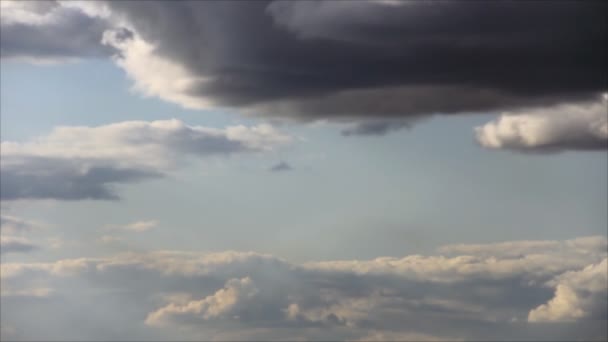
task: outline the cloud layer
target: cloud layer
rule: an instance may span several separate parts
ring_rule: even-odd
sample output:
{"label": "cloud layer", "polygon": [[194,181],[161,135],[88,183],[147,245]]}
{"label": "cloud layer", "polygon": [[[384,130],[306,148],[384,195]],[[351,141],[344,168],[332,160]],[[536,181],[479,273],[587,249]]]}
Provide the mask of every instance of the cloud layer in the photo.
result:
{"label": "cloud layer", "polygon": [[250,127],[242,126],[231,126],[223,129],[189,126],[177,119],[159,121],[130,121],[94,127],[57,127],[48,135],[26,142],[2,142],[1,181],[1,198],[5,200],[26,199],[55,199],[68,200],[91,199],[118,199],[118,195],[111,189],[114,184],[129,183],[162,176],[188,159],[268,151],[279,145],[290,141],[290,137],[265,124]]}
{"label": "cloud layer", "polygon": [[[112,326],[112,331],[96,332],[101,339],[162,339],[166,336],[183,339],[254,340],[297,338],[312,339],[420,339],[492,339],[523,340],[563,338],[605,339],[606,301],[608,291],[606,237],[588,237],[565,241],[517,241],[499,244],[445,246],[438,255],[317,262],[295,264],[271,255],[249,252],[230,252],[208,253],[166,251],[120,254],[112,257],[69,259],[48,263],[2,263],[3,323],[11,324],[24,338],[36,338],[37,334],[65,339],[92,336],[87,325],[49,333],[58,326],[73,326],[71,319],[82,314],[80,303],[89,302],[87,316],[99,318],[94,327]],[[61,307],[60,313],[37,329],[28,331],[31,320],[44,321],[45,315]],[[38,294],[28,298],[27,292]],[[47,295],[41,298],[42,288]]]}

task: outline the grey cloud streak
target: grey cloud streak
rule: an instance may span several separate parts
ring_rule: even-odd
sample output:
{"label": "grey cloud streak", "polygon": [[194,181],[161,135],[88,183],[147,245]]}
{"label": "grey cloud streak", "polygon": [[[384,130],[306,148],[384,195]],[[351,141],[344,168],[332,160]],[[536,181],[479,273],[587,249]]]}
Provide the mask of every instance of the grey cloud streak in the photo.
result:
{"label": "grey cloud streak", "polygon": [[78,200],[86,199],[113,200],[120,199],[112,187],[117,184],[130,183],[163,176],[190,159],[246,153],[265,152],[290,141],[290,137],[265,124],[248,127],[240,125],[221,129],[187,125],[177,119],[156,121],[128,121],[94,127],[78,126],[57,127],[48,135],[22,143],[3,141],[0,167],[2,172],[0,195],[1,200],[38,199]]}

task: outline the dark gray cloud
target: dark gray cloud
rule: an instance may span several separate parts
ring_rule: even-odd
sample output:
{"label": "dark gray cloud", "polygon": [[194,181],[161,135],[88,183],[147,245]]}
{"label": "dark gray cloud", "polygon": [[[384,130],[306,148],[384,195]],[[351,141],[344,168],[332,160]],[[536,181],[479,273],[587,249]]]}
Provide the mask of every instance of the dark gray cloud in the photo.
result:
{"label": "dark gray cloud", "polygon": [[270,168],[270,171],[273,172],[282,172],[289,171],[293,170],[292,166],[286,162],[284,161],[282,161],[278,163]]}
{"label": "dark gray cloud", "polygon": [[[181,91],[183,96],[209,100],[215,105],[244,108],[268,115],[303,119],[344,118],[412,117],[440,113],[473,112],[551,104],[568,100],[589,98],[606,89],[607,29],[604,13],[608,8],[604,2],[427,2],[419,1],[396,3],[356,1],[217,2],[213,1],[147,2],[145,6],[138,2],[122,1],[109,3],[113,12],[126,16],[141,39],[156,46],[153,54],[185,69],[192,82]],[[188,101],[172,97],[173,101],[187,105]]]}
{"label": "dark gray cloud", "polygon": [[[499,1],[450,2],[446,1],[255,1],[247,2],[225,1],[113,1],[92,5],[48,6],[27,12],[37,14],[33,17],[13,11],[4,16],[2,35],[2,55],[30,57],[75,56],[101,56],[115,51],[114,59],[131,77],[140,91],[190,108],[229,107],[253,114],[302,120],[326,119],[362,123],[345,134],[382,134],[408,125],[428,115],[510,110],[526,107],[543,107],[560,103],[591,99],[607,89],[608,25],[603,15],[608,9],[608,4],[600,1],[521,2]],[[397,119],[401,124],[387,123]]]}
{"label": "dark gray cloud", "polygon": [[45,199],[74,200],[91,199],[114,200],[120,199],[112,188],[112,184],[130,183],[151,178],[160,177],[164,174],[152,170],[130,169],[112,165],[88,167],[85,165],[99,163],[93,160],[78,160],[58,158],[23,158],[20,163],[13,166],[2,167],[2,177],[0,177],[0,199],[5,200],[28,199]]}
{"label": "dark gray cloud", "polygon": [[0,58],[20,58],[36,62],[55,61],[74,58],[99,57],[108,57],[117,51],[111,47],[101,44],[103,32],[109,28],[109,24],[105,19],[90,15],[75,7],[65,7],[54,1],[3,1],[2,14],[2,23],[0,27]]}
{"label": "dark gray cloud", "polygon": [[[608,285],[605,237],[589,237],[563,241],[518,241],[495,244],[448,246],[441,250],[449,255],[411,255],[400,258],[384,257],[371,260],[346,260],[295,264],[271,255],[232,251],[207,254],[195,252],[165,251],[125,254],[99,258],[67,259],[49,263],[6,263],[2,264],[3,322],[12,325],[28,339],[40,337],[59,339],[93,336],[97,339],[149,339],[152,333],[159,339],[172,334],[182,340],[261,340],[294,338],[333,340],[370,340],[372,335],[379,339],[411,340],[432,339],[496,340],[579,339],[605,339],[606,310],[605,301]],[[98,321],[68,329],[82,312]],[[112,326],[111,331],[99,330],[98,326]]]}
{"label": "dark gray cloud", "polygon": [[370,122],[364,122],[358,123],[351,127],[343,129],[341,133],[343,136],[362,135],[383,135],[391,131],[401,129],[405,127],[410,127],[410,123],[406,122],[382,121],[374,121]]}

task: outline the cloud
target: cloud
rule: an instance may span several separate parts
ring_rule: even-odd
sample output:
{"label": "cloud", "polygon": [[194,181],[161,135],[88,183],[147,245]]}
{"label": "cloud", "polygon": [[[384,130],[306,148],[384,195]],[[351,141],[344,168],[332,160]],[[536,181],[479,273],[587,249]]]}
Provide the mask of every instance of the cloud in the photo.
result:
{"label": "cloud", "polygon": [[553,107],[517,112],[510,112],[504,113],[496,120],[475,128],[477,141],[484,147],[498,149],[507,149],[528,152],[557,152],[567,150],[606,150],[608,146],[608,98],[605,94],[601,99],[591,102],[559,105]]}
{"label": "cloud", "polygon": [[146,319],[146,324],[153,325],[161,325],[172,316],[189,315],[196,315],[205,320],[230,314],[231,313],[238,313],[237,305],[243,305],[243,302],[254,296],[258,291],[250,277],[239,279],[231,279],[227,281],[225,287],[219,290],[212,295],[208,296],[203,299],[189,302],[179,305],[172,303],[148,315]]}
{"label": "cloud", "polygon": [[2,45],[0,52],[0,57],[4,59],[13,59],[30,61],[36,63],[59,62],[81,58],[108,57],[117,51],[110,47],[102,44],[101,40],[103,32],[109,28],[109,23],[101,17],[93,16],[91,12],[85,12],[81,8],[56,1],[1,1],[1,13],[0,38]]}
{"label": "cloud", "polygon": [[[3,302],[3,320],[26,332],[32,318],[43,319],[37,312],[55,312],[59,306],[63,312],[53,326],[71,326],[75,315],[82,315],[82,303],[100,303],[88,306],[87,315],[98,318],[97,325],[105,325],[107,320],[119,320],[112,327],[120,338],[137,339],[147,333],[177,335],[182,339],[259,340],[294,338],[343,340],[388,339],[486,340],[491,339],[519,340],[552,339],[605,339],[606,310],[602,310],[608,290],[606,279],[606,238],[597,236],[564,241],[516,241],[498,244],[447,246],[441,249],[455,255],[410,255],[399,258],[382,257],[371,260],[335,260],[298,264],[267,254],[231,251],[214,253],[167,251],[121,254],[98,258],[67,259],[48,263],[2,263],[1,278],[3,289],[49,288],[48,302],[27,302],[24,296]],[[12,308],[18,304],[29,320],[18,320]],[[89,331],[81,330],[82,336],[93,336]],[[46,337],[64,337],[61,332]],[[36,338],[36,332],[31,332],[30,339]],[[108,337],[102,332],[94,337]],[[544,321],[554,322],[550,327]]]}
{"label": "cloud", "polygon": [[[578,98],[588,98],[606,89],[603,74],[608,49],[599,47],[606,37],[602,13],[607,5],[598,3],[565,3],[549,7],[542,3],[412,3],[391,5],[381,2],[305,1],[300,2],[272,1],[247,4],[194,2],[153,2],[144,7],[134,2],[110,2],[109,7],[114,16],[124,16],[127,28],[135,34],[133,39],[116,41],[110,37],[104,41],[121,52],[115,59],[135,81],[136,87],[144,92],[190,108],[222,106],[252,110],[261,114],[307,120],[322,119],[348,120],[385,117],[408,118],[443,113],[470,112],[553,104]],[[158,72],[150,73],[145,65],[158,65]]]}
{"label": "cloud", "polygon": [[149,230],[158,226],[158,221],[154,220],[142,220],[134,222],[124,225],[109,225],[105,228],[113,229],[117,229],[136,232],[144,232]]}
{"label": "cloud", "polygon": [[272,172],[279,172],[290,171],[294,168],[291,167],[291,165],[284,161],[282,161],[277,164],[271,167],[270,170]]}
{"label": "cloud", "polygon": [[608,283],[608,259],[605,259],[599,263],[590,265],[579,271],[569,271],[559,276],[548,284],[555,288],[555,295],[549,302],[538,307],[530,311],[528,318],[530,322],[557,321],[568,321],[577,320],[585,318],[590,319],[605,319],[608,315],[608,299],[607,295]]}
{"label": "cloud", "polygon": [[7,233],[14,234],[27,232],[44,227],[45,224],[36,221],[28,220],[15,216],[2,214],[0,217],[0,228],[3,233]]}
{"label": "cloud", "polygon": [[39,247],[25,238],[13,236],[8,236],[0,235],[0,252],[4,254],[5,253],[23,253],[33,251]]}
{"label": "cloud", "polygon": [[129,121],[94,127],[78,126],[57,127],[48,135],[26,142],[1,142],[2,158],[1,165],[2,173],[0,194],[3,200],[29,199],[53,199],[66,200],[97,199],[114,200],[119,198],[112,188],[114,184],[129,183],[160,177],[189,159],[268,151],[290,141],[290,137],[265,124],[249,127],[238,125],[220,129],[197,126],[188,126],[177,119],[159,121]]}
{"label": "cloud", "polygon": [[193,1],[141,3],[123,1],[119,2],[67,2],[24,5],[19,2],[5,2],[3,13],[3,56],[41,57],[48,56],[113,56],[114,61],[133,79],[136,89],[148,96],[155,96],[188,108],[230,107],[261,115],[308,120],[326,119],[353,121],[386,118],[409,119],[437,114],[489,111],[556,104],[591,98],[606,89],[604,74],[608,48],[604,47],[606,32],[603,14],[608,5],[598,2],[568,2],[550,6],[545,3],[465,2],[419,2],[267,1],[244,4]]}
{"label": "cloud", "polygon": [[346,136],[360,135],[377,136],[384,135],[392,131],[399,130],[405,127],[409,127],[411,125],[406,121],[392,121],[385,120],[381,121],[376,121],[360,122],[342,130],[341,135]]}
{"label": "cloud", "polygon": [[[248,3],[189,1],[148,1],[145,6],[135,1],[34,3],[8,2],[3,6],[2,57],[37,60],[108,55],[132,80],[136,91],[193,109],[218,108],[231,109],[250,115],[304,121],[327,120],[348,124],[343,135],[381,135],[406,127],[432,115],[504,111],[522,114],[553,111],[593,99],[606,90],[604,59],[608,59],[606,24],[602,15],[608,7],[602,2],[564,2],[556,5],[540,2],[511,3],[507,2],[283,1],[259,1]],[[583,119],[568,119],[557,125],[573,125],[557,129],[552,123],[551,132],[537,149],[548,150],[605,148],[603,130],[596,140],[589,131],[577,132],[588,122]],[[520,151],[535,143],[501,126],[545,125],[539,116],[507,115],[499,122],[487,124],[480,135],[485,147],[509,146]],[[98,190],[98,196],[113,197]]]}

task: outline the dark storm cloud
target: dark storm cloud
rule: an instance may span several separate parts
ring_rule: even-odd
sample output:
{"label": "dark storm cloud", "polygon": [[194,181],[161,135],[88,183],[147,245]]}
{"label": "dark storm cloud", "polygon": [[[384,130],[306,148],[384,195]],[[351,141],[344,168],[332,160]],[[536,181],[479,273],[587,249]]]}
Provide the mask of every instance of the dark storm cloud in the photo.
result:
{"label": "dark storm cloud", "polygon": [[479,2],[433,2],[417,1],[397,3],[352,1],[220,2],[210,1],[146,2],[145,6],[138,2],[121,1],[109,3],[113,11],[127,17],[143,40],[156,44],[155,53],[183,67],[194,77],[205,77],[184,89],[184,95],[209,99],[215,104],[233,107],[255,106],[255,110],[266,114],[304,119],[374,117],[407,117],[433,114],[481,111],[551,104],[567,100],[590,98],[607,88],[605,61],[608,57],[606,13],[608,6],[605,2]]}

